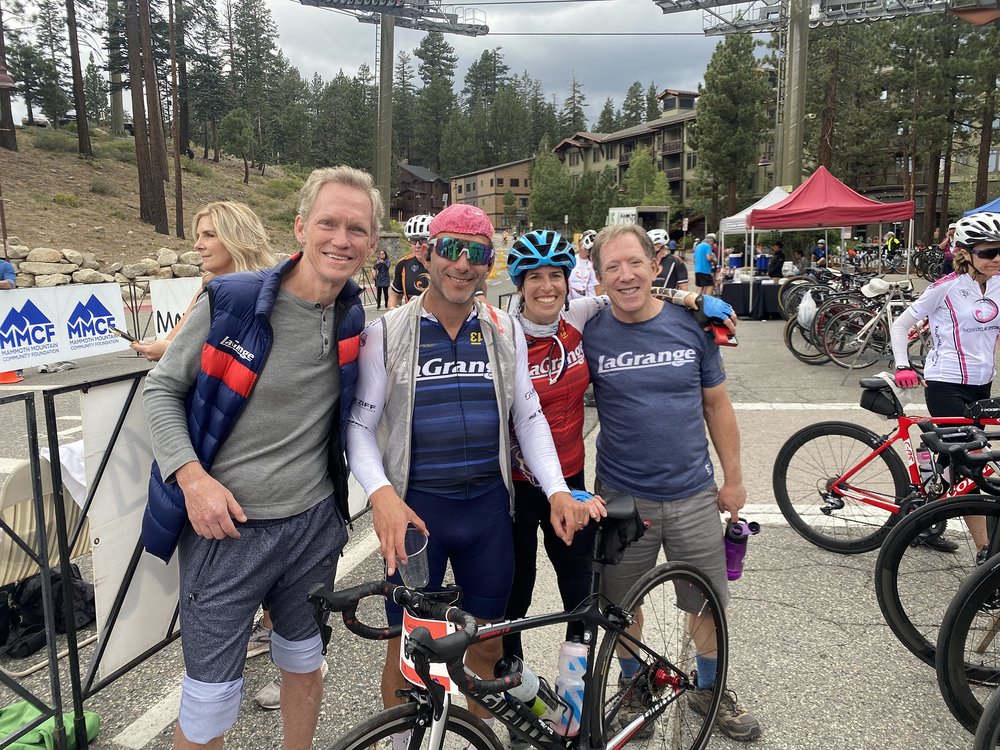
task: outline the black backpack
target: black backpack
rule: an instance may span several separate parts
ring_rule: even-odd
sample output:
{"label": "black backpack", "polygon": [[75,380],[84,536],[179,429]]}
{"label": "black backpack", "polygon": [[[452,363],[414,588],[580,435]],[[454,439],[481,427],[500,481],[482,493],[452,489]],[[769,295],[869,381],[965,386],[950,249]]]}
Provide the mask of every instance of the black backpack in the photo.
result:
{"label": "black backpack", "polygon": [[[4,653],[15,658],[24,658],[40,650],[46,643],[44,620],[42,579],[40,573],[20,581],[14,587],[10,598],[17,625],[16,632],[11,626],[10,641]],[[69,583],[71,588],[72,606],[71,614],[77,630],[93,622],[96,616],[93,585],[84,581],[77,565],[73,563]],[[63,607],[63,577],[58,571],[54,570],[50,572],[52,601],[57,633],[65,633],[67,629],[67,613]]]}

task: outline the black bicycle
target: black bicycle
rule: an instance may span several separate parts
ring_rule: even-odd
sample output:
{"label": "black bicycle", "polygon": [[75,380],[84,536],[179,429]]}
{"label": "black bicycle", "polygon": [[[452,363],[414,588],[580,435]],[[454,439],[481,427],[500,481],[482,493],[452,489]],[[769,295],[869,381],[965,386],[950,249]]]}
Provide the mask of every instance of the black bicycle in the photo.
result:
{"label": "black bicycle", "polygon": [[[640,522],[629,496],[607,499],[608,517],[600,523],[594,542],[591,595],[573,610],[484,625],[454,604],[455,591],[421,592],[378,580],[335,593],[318,586],[310,595],[326,642],[332,629],[324,623],[328,612],[341,612],[347,629],[363,638],[382,640],[400,636],[400,627],[372,627],[357,619],[359,601],[372,595],[392,599],[416,617],[448,621],[459,628],[449,635],[433,639],[426,628],[415,628],[402,647],[423,682],[401,692],[406,703],[385,710],[349,731],[332,746],[338,750],[359,750],[373,747],[388,750],[393,736],[408,733],[407,750],[504,750],[491,728],[468,710],[452,704],[452,696],[430,677],[430,664],[443,663],[459,692],[504,724],[512,735],[542,750],[616,750],[626,744],[697,750],[708,744],[725,685],[728,662],[728,632],[723,606],[707,578],[695,567],[681,563],[663,563],[639,578],[619,605],[599,596],[602,568],[642,533],[618,534]],[[492,680],[482,680],[462,664],[469,646],[506,635],[571,622],[582,623],[588,649],[578,733],[573,736],[559,735],[556,726],[509,692],[521,685],[521,672],[505,673]],[[716,688],[693,699],[696,684],[695,655],[717,658]],[[617,657],[637,659],[640,668],[629,680],[619,676]],[[639,704],[641,711],[628,711]]]}

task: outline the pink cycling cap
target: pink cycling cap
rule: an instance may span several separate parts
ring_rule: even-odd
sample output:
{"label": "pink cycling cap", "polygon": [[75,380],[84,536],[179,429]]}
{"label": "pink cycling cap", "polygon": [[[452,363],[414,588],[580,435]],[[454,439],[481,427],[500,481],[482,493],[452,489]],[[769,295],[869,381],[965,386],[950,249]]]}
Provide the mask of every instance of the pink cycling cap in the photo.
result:
{"label": "pink cycling cap", "polygon": [[456,203],[448,207],[435,216],[429,225],[429,233],[431,237],[444,233],[475,235],[484,236],[492,243],[494,228],[488,216],[482,209],[471,205]]}

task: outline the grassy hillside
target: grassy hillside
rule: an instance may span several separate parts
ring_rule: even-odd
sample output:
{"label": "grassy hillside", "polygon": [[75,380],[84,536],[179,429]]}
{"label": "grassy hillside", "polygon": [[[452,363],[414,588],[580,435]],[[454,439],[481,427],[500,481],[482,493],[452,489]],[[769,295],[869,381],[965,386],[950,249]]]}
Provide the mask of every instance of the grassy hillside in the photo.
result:
{"label": "grassy hillside", "polygon": [[18,153],[0,150],[0,181],[3,191],[8,236],[32,248],[41,246],[94,252],[102,263],[132,262],[145,257],[155,257],[157,248],[166,247],[182,252],[192,248],[190,219],[204,203],[216,200],[236,200],[246,202],[262,217],[276,251],[293,252],[299,248],[292,233],[296,196],[303,179],[278,167],[267,167],[264,177],[251,171],[250,185],[243,185],[243,161],[225,158],[218,164],[197,157],[193,160],[183,159],[184,231],[187,239],[177,239],[174,224],[174,190],[172,161],[171,181],[165,185],[171,235],[161,235],[138,219],[138,190],[133,139],[113,138],[99,130],[93,137],[94,161],[78,158],[75,133],[36,128],[18,128]]}

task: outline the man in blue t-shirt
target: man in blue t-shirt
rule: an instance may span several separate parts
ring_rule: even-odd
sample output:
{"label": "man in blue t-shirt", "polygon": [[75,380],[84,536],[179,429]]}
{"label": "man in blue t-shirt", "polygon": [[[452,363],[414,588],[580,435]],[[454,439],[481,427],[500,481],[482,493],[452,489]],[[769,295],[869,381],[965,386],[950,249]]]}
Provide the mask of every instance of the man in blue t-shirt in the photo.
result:
{"label": "man in blue t-shirt", "polygon": [[713,273],[717,258],[715,251],[716,236],[708,233],[703,240],[694,247],[694,267],[696,284],[700,293],[712,295],[714,288],[714,278]]}
{"label": "man in blue t-shirt", "polygon": [[813,248],[811,252],[814,265],[822,267],[826,266],[827,251],[825,239],[820,238],[817,242],[817,246]]}
{"label": "man in blue t-shirt", "polygon": [[[741,471],[739,430],[726,386],[719,348],[687,311],[652,297],[652,281],[656,274],[654,246],[640,227],[621,225],[604,228],[596,238],[592,254],[597,274],[612,305],[590,320],[584,331],[584,349],[594,387],[601,429],[597,441],[597,492],[605,496],[618,491],[634,496],[640,515],[652,524],[643,537],[627,548],[620,563],[605,568],[601,593],[618,603],[634,582],[655,566],[661,547],[669,560],[689,562],[705,573],[726,607],[729,596],[720,510],[734,521],[747,500]],[[705,715],[715,688],[714,623],[679,592],[677,605],[688,612],[688,626],[697,649],[697,689],[685,693],[688,708]],[[716,723],[724,734],[744,742],[758,738],[762,732],[756,719],[737,705],[734,692],[725,689]],[[640,668],[637,660],[619,656],[624,690]],[[717,488],[705,430],[706,423],[723,472],[722,486]],[[643,711],[646,705],[629,689],[624,722]]]}

